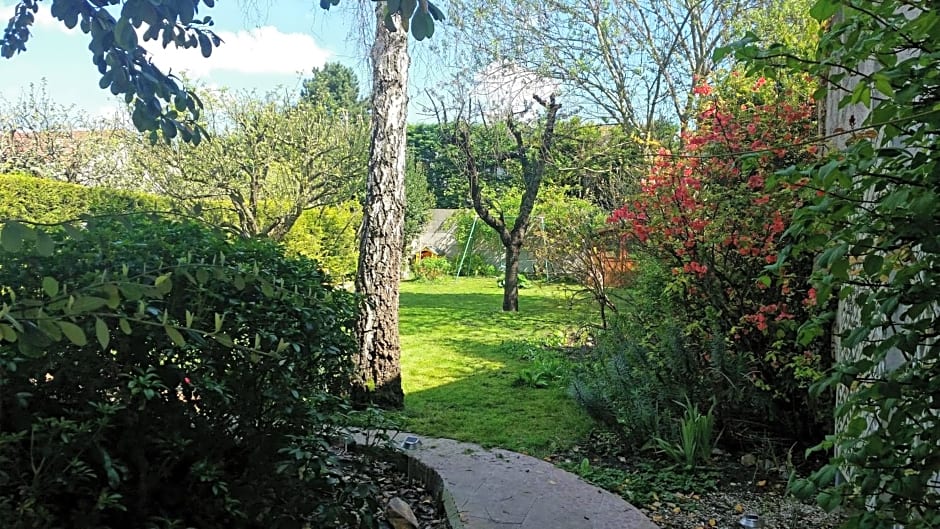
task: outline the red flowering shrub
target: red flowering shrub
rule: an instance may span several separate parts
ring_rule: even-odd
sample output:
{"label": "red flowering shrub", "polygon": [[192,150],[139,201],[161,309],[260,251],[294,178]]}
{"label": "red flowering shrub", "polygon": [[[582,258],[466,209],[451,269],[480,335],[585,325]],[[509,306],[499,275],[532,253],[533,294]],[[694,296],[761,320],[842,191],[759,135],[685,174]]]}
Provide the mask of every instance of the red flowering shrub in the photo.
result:
{"label": "red flowering shrub", "polygon": [[[817,306],[807,283],[812,263],[807,260],[776,263],[785,247],[782,239],[792,211],[800,206],[803,189],[775,183],[774,172],[812,157],[804,142],[815,135],[814,107],[809,99],[782,92],[762,78],[751,80],[732,74],[717,87],[701,83],[692,91],[698,96],[700,112],[694,129],[684,132],[680,152],[660,151],[635,197],[611,215],[609,222],[620,224],[632,249],[653,255],[672,270],[671,293],[681,311],[689,351],[703,370],[712,369],[708,344],[721,337],[744,370],[711,379],[737,387],[746,385],[766,403],[769,409],[759,410],[732,403],[718,403],[727,415],[747,419],[749,415],[778,414],[769,418],[783,431],[800,437],[815,436],[812,426],[816,421],[806,396],[806,388],[818,375],[826,347],[805,348],[797,345],[797,328]],[[711,394],[722,396],[720,387]]]}

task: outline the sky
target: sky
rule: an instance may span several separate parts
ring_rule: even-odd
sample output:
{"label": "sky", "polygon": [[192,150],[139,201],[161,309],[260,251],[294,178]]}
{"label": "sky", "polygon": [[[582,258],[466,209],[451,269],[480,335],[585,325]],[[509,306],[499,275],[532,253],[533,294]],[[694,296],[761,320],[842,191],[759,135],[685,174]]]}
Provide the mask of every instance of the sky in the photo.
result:
{"label": "sky", "polygon": [[[154,56],[153,62],[165,70],[169,68],[204,86],[256,91],[262,94],[281,87],[299,91],[303,75],[328,61],[341,63],[356,70],[363,91],[368,89],[369,72],[366,60],[368,45],[360,35],[361,26],[351,4],[359,0],[346,0],[329,11],[321,10],[316,0],[218,0],[211,10],[202,5],[198,16],[210,15],[216,23],[212,29],[225,41],[207,60],[196,50],[165,50],[152,41],[146,44]],[[40,11],[25,52],[8,59],[0,58],[0,98],[13,102],[32,84],[38,84],[45,80],[47,92],[59,105],[74,106],[92,116],[110,116],[124,102],[98,86],[99,75],[87,47],[90,38],[78,29],[69,30],[49,14],[50,2],[40,2]],[[411,40],[413,58],[409,90],[412,96],[411,121],[421,121],[425,89],[441,81],[447,66],[428,59],[430,46]],[[0,0],[0,24],[5,28],[16,3],[9,0]],[[438,31],[435,40],[445,32]]]}

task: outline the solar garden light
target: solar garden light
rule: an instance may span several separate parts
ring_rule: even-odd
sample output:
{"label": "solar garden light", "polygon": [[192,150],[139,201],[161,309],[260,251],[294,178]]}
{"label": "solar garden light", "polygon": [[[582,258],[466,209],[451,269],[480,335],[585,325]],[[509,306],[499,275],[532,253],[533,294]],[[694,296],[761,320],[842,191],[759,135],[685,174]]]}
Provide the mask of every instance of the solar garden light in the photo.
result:
{"label": "solar garden light", "polygon": [[763,522],[757,514],[749,513],[740,518],[738,524],[740,528],[745,529],[759,529],[763,527]]}
{"label": "solar garden light", "polygon": [[419,438],[415,436],[407,436],[401,444],[401,448],[407,450],[416,450],[421,443],[421,441]]}

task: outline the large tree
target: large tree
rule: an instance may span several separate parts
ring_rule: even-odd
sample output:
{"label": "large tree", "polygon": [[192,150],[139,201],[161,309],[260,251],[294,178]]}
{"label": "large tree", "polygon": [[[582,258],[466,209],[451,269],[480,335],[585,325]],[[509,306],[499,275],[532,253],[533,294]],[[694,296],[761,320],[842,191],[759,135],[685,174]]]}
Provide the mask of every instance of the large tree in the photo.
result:
{"label": "large tree", "polygon": [[358,115],[364,113],[366,109],[366,102],[361,98],[358,78],[352,69],[340,63],[328,62],[321,68],[313,68],[311,75],[303,81],[301,95],[303,100],[323,105],[332,111],[340,111],[352,115]]}
{"label": "large tree", "polygon": [[478,159],[477,151],[474,147],[469,125],[458,121],[454,139],[463,157],[465,175],[468,180],[472,205],[479,217],[498,234],[505,251],[504,295],[502,309],[506,311],[518,311],[519,263],[521,252],[529,226],[530,220],[546,170],[554,139],[557,115],[561,105],[556,102],[554,95],[545,100],[536,95],[534,99],[545,109],[545,119],[539,134],[527,138],[520,124],[511,115],[506,118],[506,129],[511,139],[511,146],[509,150],[498,155],[500,159],[517,163],[520,170],[520,181],[523,192],[519,209],[511,224],[502,210],[493,208],[498,203],[492,196],[484,197],[484,184]]}
{"label": "large tree", "polygon": [[181,142],[138,142],[132,150],[133,167],[140,171],[143,183],[155,191],[189,203],[220,207],[229,212],[220,219],[243,237],[265,236],[279,241],[286,235],[303,212],[348,199],[363,184],[365,173],[366,126],[361,117],[340,115],[316,103],[271,97],[260,99],[249,94],[225,93],[202,95],[207,104],[204,125],[213,137],[211,141],[197,147]]}
{"label": "large tree", "polygon": [[[362,296],[357,332],[360,341],[357,362],[358,367],[353,387],[355,401],[370,401],[379,405],[397,407],[403,404],[400,364],[400,344],[398,330],[399,281],[403,246],[406,126],[407,114],[407,85],[409,62],[407,34],[403,31],[392,31],[384,25],[385,7],[377,4],[376,11],[377,22],[375,39],[371,55],[373,72],[372,117],[372,135],[356,288]],[[401,15],[394,15],[393,25],[401,29]]]}
{"label": "large tree", "polygon": [[[398,308],[405,211],[405,162],[408,70],[410,62],[407,46],[408,31],[418,40],[432,37],[435,26],[434,21],[444,19],[441,10],[426,0],[389,0],[385,4],[376,3],[374,9],[376,28],[370,56],[372,65],[372,87],[371,110],[372,129],[356,288],[362,298],[357,329],[359,349],[356,359],[357,368],[352,387],[354,401],[361,403],[372,403],[387,407],[402,407],[404,400],[401,386],[400,347],[398,332]],[[338,4],[340,0],[320,0],[323,8]]]}

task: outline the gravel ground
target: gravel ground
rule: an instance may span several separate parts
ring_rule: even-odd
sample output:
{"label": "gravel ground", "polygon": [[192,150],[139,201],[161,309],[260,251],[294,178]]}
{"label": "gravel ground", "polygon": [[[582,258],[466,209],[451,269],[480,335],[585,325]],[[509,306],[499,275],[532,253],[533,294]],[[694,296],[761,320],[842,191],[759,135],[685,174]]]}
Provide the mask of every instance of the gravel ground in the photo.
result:
{"label": "gravel ground", "polygon": [[803,503],[784,493],[782,485],[759,491],[750,491],[743,488],[707,493],[700,496],[689,497],[680,506],[675,503],[659,503],[641,508],[653,521],[663,529],[740,529],[739,522],[744,514],[758,513],[764,529],[832,529],[837,528],[840,520],[837,516],[826,513],[816,506]]}
{"label": "gravel ground", "polygon": [[[587,458],[595,476],[603,475],[603,469],[615,469],[621,477],[626,476],[627,484],[617,485],[618,479],[599,479],[596,484],[620,494],[643,512],[662,529],[741,529],[740,521],[745,514],[758,514],[764,529],[837,529],[842,519],[837,515],[827,513],[814,504],[805,503],[786,493],[789,470],[750,454],[729,454],[721,451],[714,456],[707,477],[701,480],[699,485],[691,485],[692,490],[677,484],[680,481],[674,478],[662,480],[672,485],[649,486],[640,484],[647,479],[652,467],[652,474],[659,476],[681,473],[681,470],[670,469],[670,462],[651,459],[645,454],[623,455],[604,450],[603,442],[573,448],[572,450],[546,458],[558,466],[577,472],[578,463]],[[638,496],[629,490],[632,488],[647,488],[647,493]],[[803,462],[802,474],[811,472],[811,466]],[[708,483],[706,490],[694,490],[696,486],[706,487],[700,483]],[[646,472],[647,478],[634,477]]]}

